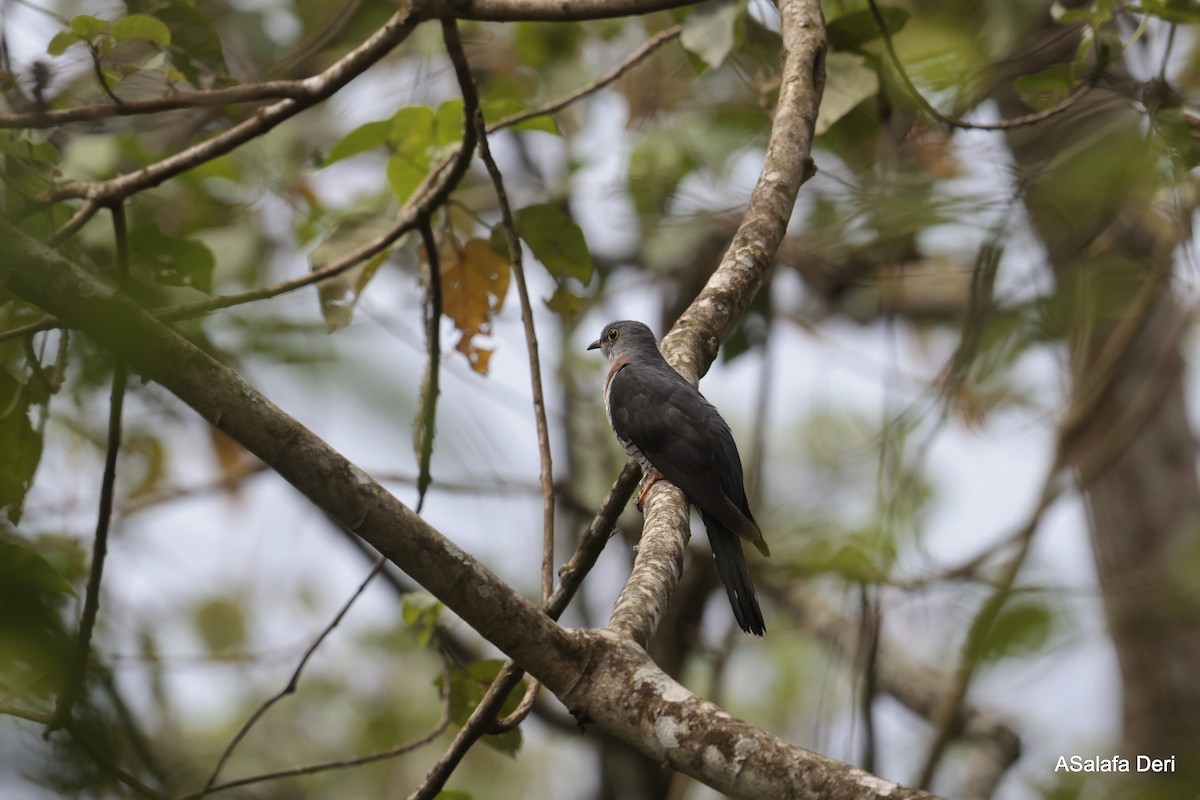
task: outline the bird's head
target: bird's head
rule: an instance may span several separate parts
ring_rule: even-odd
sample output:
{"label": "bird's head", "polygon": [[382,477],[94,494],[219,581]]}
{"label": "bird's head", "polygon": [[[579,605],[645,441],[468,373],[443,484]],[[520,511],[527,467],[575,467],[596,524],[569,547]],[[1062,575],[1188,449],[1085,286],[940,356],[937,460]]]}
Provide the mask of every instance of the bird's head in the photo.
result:
{"label": "bird's head", "polygon": [[621,356],[641,351],[657,352],[657,344],[653,332],[643,323],[630,320],[623,320],[610,323],[604,326],[600,338],[590,344],[587,350],[598,349],[611,362]]}

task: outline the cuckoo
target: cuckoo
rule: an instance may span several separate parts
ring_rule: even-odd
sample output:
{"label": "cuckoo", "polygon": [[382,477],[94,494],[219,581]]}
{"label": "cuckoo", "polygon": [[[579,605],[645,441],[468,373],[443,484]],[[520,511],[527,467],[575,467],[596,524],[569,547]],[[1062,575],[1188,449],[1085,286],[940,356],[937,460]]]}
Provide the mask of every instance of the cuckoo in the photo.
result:
{"label": "cuckoo", "polygon": [[717,568],[739,626],[748,633],[761,636],[766,629],[740,541],[748,540],[766,557],[770,553],[750,510],[743,483],[743,467],[729,426],[714,407],[662,357],[651,329],[637,321],[616,321],[605,326],[599,339],[591,343],[587,349],[599,349],[611,364],[604,386],[605,406],[609,421],[623,449],[642,465],[643,475],[638,508],[654,483],[663,478],[678,487],[699,511],[706,527]]}

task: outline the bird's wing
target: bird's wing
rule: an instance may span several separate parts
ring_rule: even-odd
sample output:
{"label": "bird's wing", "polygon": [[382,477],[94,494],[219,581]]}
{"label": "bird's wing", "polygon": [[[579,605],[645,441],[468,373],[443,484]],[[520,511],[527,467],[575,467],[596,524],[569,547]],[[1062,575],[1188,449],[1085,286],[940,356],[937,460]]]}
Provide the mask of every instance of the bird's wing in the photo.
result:
{"label": "bird's wing", "polygon": [[[695,389],[675,372],[630,365],[613,376],[609,390],[609,406],[614,431],[621,440],[631,442],[664,477],[683,491],[690,501],[740,536],[752,541],[761,540],[761,534],[746,507],[740,462],[732,436],[720,415]],[[721,462],[727,463],[727,474],[722,482]]]}

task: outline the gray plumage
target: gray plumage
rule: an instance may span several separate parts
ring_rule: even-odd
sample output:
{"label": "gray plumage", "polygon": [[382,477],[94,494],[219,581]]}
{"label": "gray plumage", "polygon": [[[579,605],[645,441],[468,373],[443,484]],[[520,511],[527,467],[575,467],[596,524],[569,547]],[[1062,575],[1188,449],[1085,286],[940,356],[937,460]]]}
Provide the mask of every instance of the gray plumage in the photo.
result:
{"label": "gray plumage", "polygon": [[616,321],[604,327],[601,337],[587,349],[600,349],[611,364],[605,383],[605,408],[614,432],[627,454],[639,460],[647,477],[657,473],[681,489],[691,503],[697,507],[706,526],[720,578],[725,587],[737,621],[744,631],[761,636],[766,630],[739,539],[744,539],[755,545],[763,555],[770,555],[763,536],[751,513],[743,484],[743,470],[732,432],[717,410],[662,357],[651,329],[638,321]]}

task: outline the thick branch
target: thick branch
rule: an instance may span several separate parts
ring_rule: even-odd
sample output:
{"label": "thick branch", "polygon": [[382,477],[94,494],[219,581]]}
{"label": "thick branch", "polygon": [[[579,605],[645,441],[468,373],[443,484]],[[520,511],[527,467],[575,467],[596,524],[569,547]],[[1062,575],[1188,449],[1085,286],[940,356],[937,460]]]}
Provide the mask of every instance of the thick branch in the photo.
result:
{"label": "thick branch", "polygon": [[[565,632],[475,559],[435,531],[376,482],[227,369],[113,289],[0,219],[0,234],[9,244],[0,271],[0,286],[70,323],[127,358],[132,368],[164,385],[209,421],[258,456],[343,526],[364,538],[587,719],[592,719],[618,738],[723,792],[740,797],[820,796],[828,800],[885,798],[906,800],[931,797],[797,747],[735,719],[670,680],[636,644],[614,633]],[[609,499],[617,501],[627,490],[623,484]]]}
{"label": "thick branch", "polygon": [[594,721],[618,739],[632,744],[646,756],[689,775],[734,798],[820,798],[824,800],[920,800],[934,797],[919,790],[906,788],[866,772],[799,747],[727,714],[720,707],[691,693],[657,667],[642,648],[612,631],[589,631],[576,634],[586,643],[587,668],[580,682],[560,698],[584,721]]}
{"label": "thick branch", "polygon": [[[780,94],[760,175],[735,236],[714,274],[662,342],[661,349],[673,367],[696,384],[715,358],[721,341],[731,332],[764,282],[786,230],[800,186],[813,172],[810,156],[819,104],[824,86],[825,30],[820,4],[814,0],[780,0],[783,63]],[[631,576],[615,607],[611,623],[640,643],[649,642],[678,578],[689,531],[687,502],[678,490],[669,490],[668,502],[658,502],[669,484],[659,481],[647,496],[645,529]],[[671,520],[659,520],[659,513],[671,514]]]}
{"label": "thick branch", "polygon": [[195,409],[201,416],[260,458],[342,525],[361,536],[487,638],[555,690],[561,690],[574,679],[566,633],[480,563],[428,525],[378,483],[229,370],[92,275],[0,220],[0,236],[9,244],[0,267],[0,286],[63,319],[127,358],[132,369],[162,384]]}

